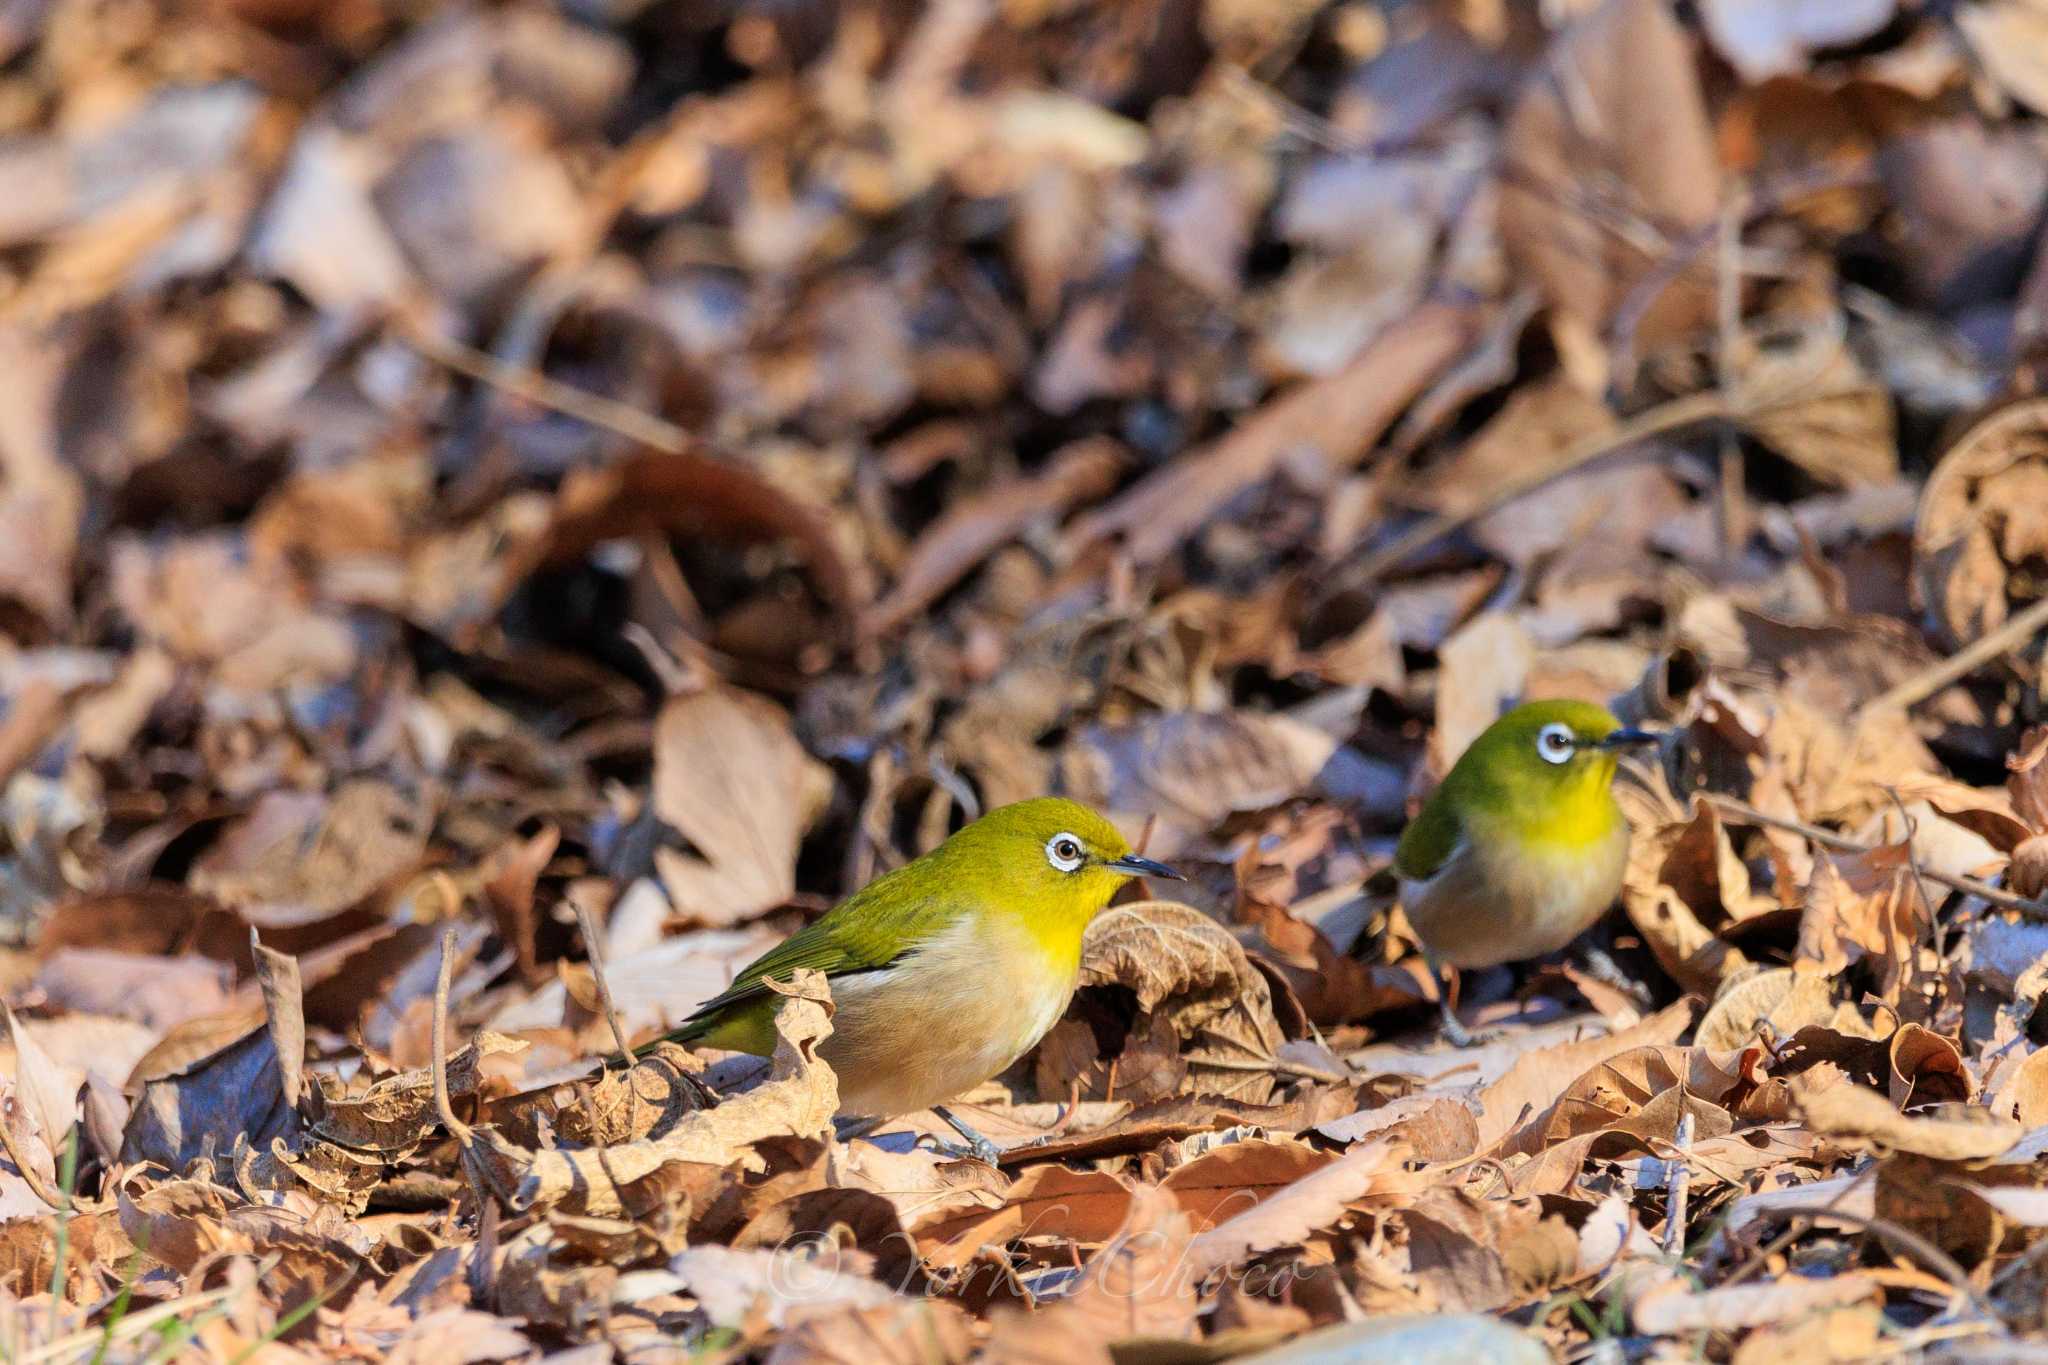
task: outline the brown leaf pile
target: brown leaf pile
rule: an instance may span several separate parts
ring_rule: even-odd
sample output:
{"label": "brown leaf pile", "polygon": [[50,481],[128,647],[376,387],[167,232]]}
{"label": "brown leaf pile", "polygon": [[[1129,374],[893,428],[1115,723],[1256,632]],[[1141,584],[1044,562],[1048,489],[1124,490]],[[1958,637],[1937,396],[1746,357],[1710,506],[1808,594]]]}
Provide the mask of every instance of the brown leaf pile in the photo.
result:
{"label": "brown leaf pile", "polygon": [[[1452,0],[827,3],[27,0],[0,5],[0,1350],[18,1361],[1298,1361],[2031,1359],[2048,1350],[2048,398],[2048,14],[2038,0]],[[667,1047],[620,1064],[785,933],[995,804],[1055,791],[1095,804],[1191,879],[1101,917],[1073,1005],[1032,1054],[954,1107],[1002,1149],[998,1166],[937,1150],[934,1115],[838,1125],[829,982],[789,984],[770,1060]],[[1618,909],[1578,951],[1464,980],[1486,1045],[1446,1049],[1387,864],[1400,827],[1474,734],[1522,697],[1595,699],[1667,737],[1621,784],[1636,836]]]}

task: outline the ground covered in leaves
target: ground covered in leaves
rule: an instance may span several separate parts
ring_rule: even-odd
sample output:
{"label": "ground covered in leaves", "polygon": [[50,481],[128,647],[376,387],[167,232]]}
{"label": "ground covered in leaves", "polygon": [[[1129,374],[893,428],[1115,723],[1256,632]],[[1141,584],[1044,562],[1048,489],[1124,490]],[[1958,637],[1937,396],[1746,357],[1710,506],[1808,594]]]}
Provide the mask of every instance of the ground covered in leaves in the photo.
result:
{"label": "ground covered in leaves", "polygon": [[[637,1360],[1190,1362],[1376,1349],[1406,1360],[2048,1360],[2048,753],[2040,631],[2047,620],[2048,12],[2038,0],[1119,0],[558,0],[8,0],[0,5],[0,843],[0,1355],[9,1360]],[[934,1152],[929,1114],[838,1137],[824,984],[791,985],[772,1063],[672,1048],[605,1070],[801,922],[992,805],[1054,790],[1094,804],[1191,877],[1178,900],[1118,905],[1093,932],[1080,996],[1032,1055],[960,1106],[1004,1150],[999,1166]],[[1510,701],[1589,697],[1666,737],[1622,782],[1635,833],[1623,901],[1584,952],[1467,977],[1467,1011],[1498,1038],[1448,1050],[1386,866],[1401,825],[1467,741]]]}

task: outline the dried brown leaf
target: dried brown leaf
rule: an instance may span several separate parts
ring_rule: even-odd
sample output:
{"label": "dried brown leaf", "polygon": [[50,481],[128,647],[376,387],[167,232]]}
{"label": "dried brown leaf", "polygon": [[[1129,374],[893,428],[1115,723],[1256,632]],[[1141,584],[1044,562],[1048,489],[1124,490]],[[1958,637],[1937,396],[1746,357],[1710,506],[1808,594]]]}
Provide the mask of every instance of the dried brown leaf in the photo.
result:
{"label": "dried brown leaf", "polygon": [[1107,1241],[1128,1218],[1134,1191],[1123,1179],[1098,1171],[1072,1171],[1058,1165],[1042,1165],[1025,1172],[1006,1192],[1006,1202],[999,1208],[954,1212],[913,1228],[927,1263],[940,1270],[962,1267],[979,1256],[984,1248],[1000,1248],[1022,1236],[1053,1236],[1085,1243]]}
{"label": "dried brown leaf", "polygon": [[1622,900],[1629,916],[1666,971],[1688,988],[1710,996],[1750,965],[1741,951],[1717,937],[1714,931],[1726,923],[1776,908],[1775,903],[1751,890],[1748,871],[1735,854],[1714,806],[1699,800],[1690,819],[1668,823],[1633,837],[1623,879]]}
{"label": "dried brown leaf", "polygon": [[1249,1209],[1199,1233],[1188,1247],[1188,1263],[1199,1274],[1241,1263],[1253,1255],[1300,1242],[1340,1221],[1357,1201],[1378,1194],[1412,1195],[1418,1184],[1401,1169],[1406,1150],[1395,1143],[1377,1140],[1358,1144],[1335,1161],[1279,1189]]}
{"label": "dried brown leaf", "polygon": [[1629,1307],[1637,1330],[1657,1336],[1706,1331],[1729,1332],[1803,1318],[1822,1310],[1881,1299],[1883,1287],[1869,1275],[1852,1272],[1829,1276],[1786,1276],[1768,1284],[1722,1286],[1703,1291],[1681,1279],[1671,1279],[1634,1299]]}
{"label": "dried brown leaf", "polygon": [[1128,1216],[1109,1242],[1089,1260],[1074,1292],[1030,1315],[1007,1314],[998,1320],[990,1349],[995,1359],[1018,1359],[1018,1354],[1004,1344],[1021,1336],[1027,1344],[1026,1358],[1039,1352],[1046,1340],[1094,1343],[1193,1341],[1199,1337],[1197,1281],[1200,1275],[1188,1258],[1193,1244],[1189,1215],[1164,1190],[1143,1186],[1132,1195]]}
{"label": "dried brown leaf", "polygon": [[[1506,125],[1502,151],[1516,172],[1502,188],[1500,230],[1511,258],[1538,279],[1553,310],[1578,336],[1564,350],[1592,363],[1590,342],[1604,335],[1620,308],[1662,268],[1675,242],[1714,223],[1719,206],[1721,170],[1688,36],[1667,7],[1656,0],[1607,0],[1572,23],[1552,45],[1541,73],[1527,84]],[[1645,342],[1663,341],[1702,324],[1712,317],[1712,296],[1703,279],[1680,273],[1655,289],[1636,333]]]}
{"label": "dried brown leaf", "polygon": [[656,816],[690,841],[694,857],[663,846],[655,851],[662,881],[678,911],[713,926],[727,926],[783,904],[793,892],[796,854],[802,834],[817,814],[830,785],[826,771],[802,751],[780,709],[751,694],[720,688],[671,699],[656,722],[653,806]]}
{"label": "dried brown leaf", "polygon": [[830,996],[821,974],[801,971],[791,983],[770,986],[785,998],[776,1018],[777,1042],[768,1079],[754,1089],[732,1097],[714,1109],[687,1114],[674,1127],[655,1137],[605,1148],[524,1152],[501,1142],[495,1150],[491,1178],[519,1208],[552,1208],[613,1217],[628,1208],[620,1190],[670,1165],[686,1162],[725,1166],[739,1161],[759,1170],[759,1158],[748,1151],[754,1143],[770,1138],[826,1133],[838,1104],[837,1078],[816,1056],[817,1045],[830,1035]]}
{"label": "dried brown leaf", "polygon": [[2018,1123],[1981,1106],[1945,1105],[1923,1114],[1903,1115],[1881,1093],[1836,1077],[1832,1084],[1810,1071],[1792,1081],[1793,1100],[1806,1124],[1820,1135],[1871,1143],[1888,1150],[1950,1161],[1982,1160],[2002,1155],[2018,1141],[2023,1131]]}
{"label": "dried brown leaf", "polygon": [[59,1150],[79,1115],[79,1093],[85,1079],[82,1074],[59,1065],[17,1019],[10,1007],[0,1003],[0,1021],[5,1023],[7,1041],[14,1054],[14,1096],[29,1120],[31,1134],[39,1138],[52,1152]]}
{"label": "dried brown leaf", "polygon": [[768,1365],[964,1365],[972,1353],[973,1338],[970,1320],[962,1310],[944,1301],[919,1299],[897,1301],[870,1308],[856,1308],[805,1319],[788,1331],[767,1355]]}
{"label": "dried brown leaf", "polygon": [[873,593],[865,563],[847,558],[822,511],[801,501],[750,470],[689,451],[642,451],[607,469],[582,473],[564,482],[546,548],[547,561],[556,564],[579,562],[595,544],[655,532],[684,537],[710,536],[737,544],[786,540],[798,547],[828,603],[844,611],[857,611]]}
{"label": "dried brown leaf", "polygon": [[1241,492],[1267,481],[1285,461],[1309,449],[1329,471],[1354,466],[1410,400],[1469,345],[1480,322],[1476,310],[1431,303],[1380,334],[1340,370],[1284,392],[1215,443],[1176,458],[1098,511],[1076,521],[1066,540],[1071,549],[1116,536],[1134,561],[1150,564],[1170,552]]}
{"label": "dried brown leaf", "polygon": [[922,533],[896,577],[894,587],[861,617],[861,630],[866,636],[884,634],[917,615],[992,553],[1035,522],[1107,493],[1122,462],[1118,448],[1101,438],[1081,441],[1056,454],[1044,473],[1016,481],[955,505]]}
{"label": "dried brown leaf", "polygon": [[1549,1109],[1571,1084],[1597,1064],[1635,1048],[1672,1043],[1691,1026],[1696,1015],[1692,1006],[1681,1001],[1618,1033],[1536,1049],[1520,1055],[1505,1074],[1479,1092],[1479,1149],[1484,1153],[1534,1115]]}
{"label": "dried brown leaf", "polygon": [[1154,714],[1130,725],[1091,725],[1063,746],[1058,759],[1058,790],[1105,813],[1133,836],[1156,819],[1147,852],[1162,859],[1201,838],[1229,815],[1277,806],[1307,789],[1338,747],[1325,733],[1288,717],[1233,710],[1221,712],[1180,711]]}
{"label": "dried brown leaf", "polygon": [[193,869],[191,889],[216,900],[259,928],[282,930],[315,923],[341,913],[412,871],[422,859],[430,819],[417,799],[380,780],[364,778],[343,782],[330,796],[279,791],[264,796],[250,813],[235,823]]}
{"label": "dried brown leaf", "polygon": [[1002,1174],[980,1161],[947,1160],[925,1149],[896,1154],[872,1143],[854,1143],[834,1147],[828,1156],[827,1179],[835,1187],[872,1192],[890,1201],[906,1228],[923,1228],[943,1219],[1001,1208],[1011,1183]]}

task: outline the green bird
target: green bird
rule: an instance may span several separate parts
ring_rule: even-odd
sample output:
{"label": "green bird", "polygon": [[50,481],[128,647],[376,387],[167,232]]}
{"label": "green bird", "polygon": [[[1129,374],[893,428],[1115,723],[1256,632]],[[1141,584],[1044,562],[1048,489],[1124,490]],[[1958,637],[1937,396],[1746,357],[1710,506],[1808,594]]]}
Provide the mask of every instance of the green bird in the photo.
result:
{"label": "green bird", "polygon": [[[1564,947],[1605,913],[1620,891],[1629,845],[1629,827],[1611,789],[1620,748],[1658,741],[1655,735],[1626,727],[1599,705],[1556,699],[1527,703],[1503,715],[1473,741],[1404,832],[1394,857],[1404,909],[1424,948],[1434,978],[1443,968],[1482,968],[1541,956]],[[1445,1036],[1458,1047],[1479,1041],[1459,1024],[1446,989],[1439,994]]]}
{"label": "green bird", "polygon": [[1135,854],[1111,822],[1084,806],[1061,798],[1040,798],[998,808],[967,825],[928,854],[873,881],[739,972],[729,986],[669,1033],[635,1050],[640,1055],[665,1040],[766,1056],[775,1046],[773,1019],[780,1000],[764,983],[787,981],[798,969],[818,969],[829,979],[836,1009],[832,1033],[819,1050],[838,1078],[841,1115],[883,1117],[932,1109],[970,1141],[976,1154],[992,1160],[994,1147],[943,1109],[943,1102],[1002,1072],[1037,1043],[1064,1013],[1077,985],[1084,931],[1122,886],[1138,875],[1180,880],[1170,868]]}

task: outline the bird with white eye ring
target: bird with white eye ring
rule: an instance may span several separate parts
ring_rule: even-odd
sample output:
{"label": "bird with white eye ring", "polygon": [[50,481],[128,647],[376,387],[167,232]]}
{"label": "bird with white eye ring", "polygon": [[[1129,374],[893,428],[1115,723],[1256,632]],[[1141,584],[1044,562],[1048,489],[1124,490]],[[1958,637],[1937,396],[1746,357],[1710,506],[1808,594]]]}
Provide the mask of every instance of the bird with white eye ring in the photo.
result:
{"label": "bird with white eye ring", "polygon": [[[1577,701],[1539,701],[1514,708],[1474,739],[1401,836],[1394,858],[1405,913],[1424,949],[1432,976],[1442,982],[1442,968],[1482,968],[1541,956],[1563,948],[1605,913],[1619,893],[1629,845],[1629,827],[1611,789],[1620,748],[1657,741],[1657,736],[1623,727],[1605,708]],[[1444,1035],[1458,1047],[1478,1041],[1455,1017],[1449,990],[1439,988]]]}
{"label": "bird with white eye ring", "polygon": [[769,987],[806,968],[828,977],[835,1007],[831,1033],[816,1049],[836,1074],[841,1117],[886,1117],[930,1109],[968,1140],[970,1153],[993,1162],[997,1149],[944,1108],[945,1101],[1009,1068],[1060,1019],[1077,986],[1085,930],[1133,877],[1180,878],[1168,867],[1135,853],[1115,826],[1093,810],[1061,798],[1038,798],[991,810],[918,859],[878,878],[738,972],[730,985],[665,1035],[664,1040],[770,1055],[778,1042],[774,1019],[783,998]]}

